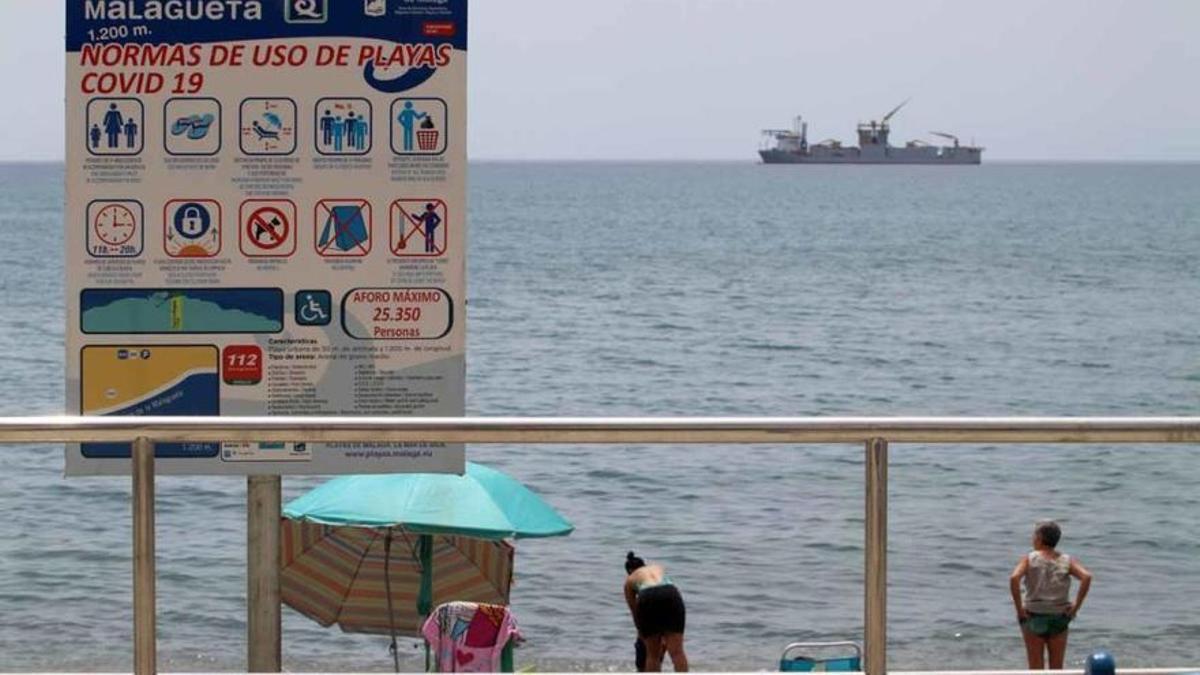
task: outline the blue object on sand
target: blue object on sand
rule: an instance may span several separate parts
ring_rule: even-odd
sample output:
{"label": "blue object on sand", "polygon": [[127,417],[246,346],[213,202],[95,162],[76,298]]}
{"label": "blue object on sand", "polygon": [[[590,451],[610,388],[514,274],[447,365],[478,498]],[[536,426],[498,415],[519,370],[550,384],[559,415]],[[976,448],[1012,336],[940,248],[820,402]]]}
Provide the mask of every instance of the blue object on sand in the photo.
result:
{"label": "blue object on sand", "polygon": [[[856,643],[847,641],[835,642],[790,643],[785,649],[781,657],[779,671],[784,672],[861,672],[861,647]],[[813,651],[836,650],[843,653],[834,656],[822,657],[813,656]],[[854,655],[843,655],[845,651],[852,651]]]}
{"label": "blue object on sand", "polygon": [[1105,651],[1097,651],[1087,657],[1084,670],[1085,675],[1115,675],[1115,661],[1112,655]]}

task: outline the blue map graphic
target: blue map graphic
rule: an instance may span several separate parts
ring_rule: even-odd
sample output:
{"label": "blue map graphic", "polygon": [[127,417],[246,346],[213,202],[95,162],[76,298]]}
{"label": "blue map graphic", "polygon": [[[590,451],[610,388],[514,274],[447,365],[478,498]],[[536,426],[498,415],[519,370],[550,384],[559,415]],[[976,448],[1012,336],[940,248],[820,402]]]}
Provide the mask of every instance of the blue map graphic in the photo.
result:
{"label": "blue map graphic", "polygon": [[98,334],[222,333],[277,333],[283,330],[284,299],[282,290],[275,288],[256,289],[85,289],[81,295],[81,329],[83,333]]}

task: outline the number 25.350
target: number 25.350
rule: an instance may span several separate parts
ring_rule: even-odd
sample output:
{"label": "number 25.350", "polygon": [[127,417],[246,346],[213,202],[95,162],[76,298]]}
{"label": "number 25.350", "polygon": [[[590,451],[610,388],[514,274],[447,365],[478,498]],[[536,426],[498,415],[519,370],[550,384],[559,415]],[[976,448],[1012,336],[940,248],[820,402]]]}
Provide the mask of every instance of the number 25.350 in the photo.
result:
{"label": "number 25.350", "polygon": [[415,322],[420,320],[421,316],[421,307],[375,307],[373,320],[376,322]]}

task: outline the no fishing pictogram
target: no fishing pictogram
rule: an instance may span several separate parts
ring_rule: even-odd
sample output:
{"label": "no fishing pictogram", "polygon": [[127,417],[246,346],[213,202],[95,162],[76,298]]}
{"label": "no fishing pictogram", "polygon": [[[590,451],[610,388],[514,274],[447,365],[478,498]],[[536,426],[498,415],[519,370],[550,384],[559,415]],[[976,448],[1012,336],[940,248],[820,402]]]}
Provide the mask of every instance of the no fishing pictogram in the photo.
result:
{"label": "no fishing pictogram", "polygon": [[289,200],[247,200],[242,202],[240,209],[240,246],[242,253],[248,257],[289,257],[296,252],[296,205]]}
{"label": "no fishing pictogram", "polygon": [[445,254],[448,246],[448,209],[444,200],[431,198],[432,199],[397,199],[390,206],[390,250],[396,257],[437,257]]}

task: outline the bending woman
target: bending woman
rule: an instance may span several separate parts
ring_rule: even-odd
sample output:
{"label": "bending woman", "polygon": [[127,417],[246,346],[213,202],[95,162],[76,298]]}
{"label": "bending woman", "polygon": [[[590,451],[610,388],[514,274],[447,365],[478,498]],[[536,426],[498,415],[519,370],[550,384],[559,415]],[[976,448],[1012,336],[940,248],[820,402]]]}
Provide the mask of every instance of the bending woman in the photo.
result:
{"label": "bending woman", "polygon": [[675,672],[686,672],[689,668],[684,648],[684,634],[686,619],[686,611],[682,596],[661,565],[647,563],[629,551],[625,564],[627,576],[624,586],[625,597],[646,652],[645,670],[651,672],[661,671],[664,652],[669,653]]}

